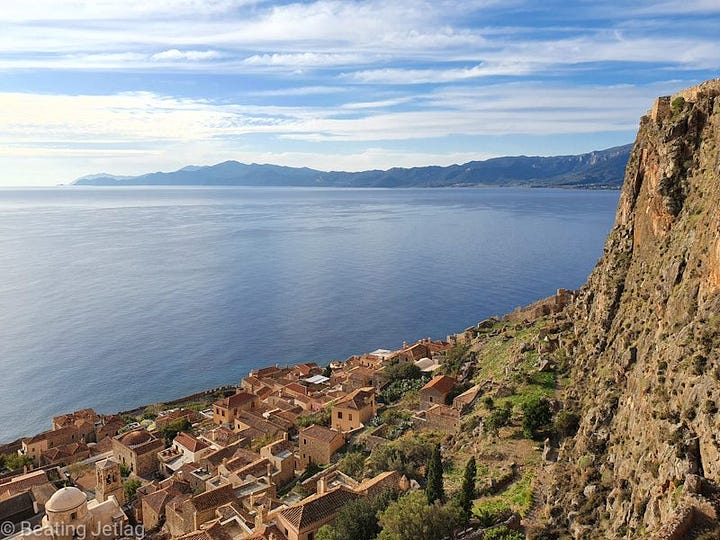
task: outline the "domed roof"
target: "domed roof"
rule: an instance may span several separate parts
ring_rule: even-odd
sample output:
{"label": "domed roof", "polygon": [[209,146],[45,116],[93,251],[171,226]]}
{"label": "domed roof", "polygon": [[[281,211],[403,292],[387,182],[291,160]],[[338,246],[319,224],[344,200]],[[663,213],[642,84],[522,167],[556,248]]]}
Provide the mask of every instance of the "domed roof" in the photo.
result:
{"label": "domed roof", "polygon": [[82,491],[75,487],[64,487],[55,492],[47,502],[45,506],[46,511],[58,513],[72,510],[86,503],[87,499],[86,495]]}
{"label": "domed roof", "polygon": [[139,445],[149,441],[153,437],[145,430],[135,430],[123,436],[120,440],[124,445],[130,447]]}

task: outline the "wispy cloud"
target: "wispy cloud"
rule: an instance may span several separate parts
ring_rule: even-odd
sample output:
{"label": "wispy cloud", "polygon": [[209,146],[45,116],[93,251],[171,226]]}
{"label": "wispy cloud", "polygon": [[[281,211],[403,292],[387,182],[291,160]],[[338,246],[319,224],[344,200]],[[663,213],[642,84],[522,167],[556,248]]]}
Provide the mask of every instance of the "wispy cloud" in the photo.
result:
{"label": "wispy cloud", "polygon": [[[712,0],[609,2],[578,2],[570,9],[558,0],[539,3],[528,0],[289,0],[72,0],[35,0],[31,5],[6,1],[0,10],[0,105],[0,170],[22,169],[22,160],[43,155],[67,162],[87,156],[86,168],[105,157],[124,164],[120,173],[153,163],[169,165],[180,156],[190,162],[263,153],[282,159],[301,159],[318,166],[337,154],[348,155],[347,163],[424,162],[421,149],[431,148],[434,160],[460,152],[452,144],[473,146],[481,155],[484,141],[516,141],[524,137],[557,138],[596,133],[617,134],[614,143],[626,142],[654,96],[715,75],[720,67],[718,27],[720,23],[720,4]],[[437,141],[447,142],[444,153],[436,152]],[[391,149],[406,144],[402,152]]]}

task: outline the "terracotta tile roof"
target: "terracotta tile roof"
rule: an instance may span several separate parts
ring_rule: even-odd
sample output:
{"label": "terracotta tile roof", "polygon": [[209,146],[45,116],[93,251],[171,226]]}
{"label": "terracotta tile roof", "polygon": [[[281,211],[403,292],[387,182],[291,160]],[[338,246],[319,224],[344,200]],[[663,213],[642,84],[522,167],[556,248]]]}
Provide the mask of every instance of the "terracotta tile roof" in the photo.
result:
{"label": "terracotta tile roof", "polygon": [[268,433],[273,434],[285,431],[291,427],[285,423],[271,421],[261,416],[256,415],[247,411],[240,411],[236,417],[236,426],[238,421],[245,425],[262,433]]}
{"label": "terracotta tile roof", "polygon": [[143,505],[147,505],[151,509],[158,515],[160,515],[164,509],[166,503],[170,497],[167,491],[161,490],[150,494],[142,498],[141,503]]}
{"label": "terracotta tile roof", "polygon": [[291,392],[298,393],[303,395],[307,395],[307,391],[308,391],[307,387],[306,387],[295,382],[292,382],[284,387],[286,390]]}
{"label": "terracotta tile roof", "polygon": [[30,444],[40,442],[46,440],[56,440],[71,436],[73,434],[77,434],[77,428],[73,425],[63,427],[56,430],[49,430],[23,440],[23,444]]}
{"label": "terracotta tile roof", "polygon": [[328,443],[333,441],[338,437],[344,437],[341,433],[319,425],[314,424],[301,430],[300,435],[305,438],[311,438]]}
{"label": "terracotta tile roof", "polygon": [[335,515],[344,505],[359,497],[357,494],[342,487],[333,490],[320,495],[314,495],[280,512],[280,515],[284,517],[298,532],[313,524],[331,517]]}
{"label": "terracotta tile roof", "polygon": [[372,404],[374,396],[374,389],[371,387],[367,387],[358,389],[352,392],[345,397],[339,400],[335,404],[334,406],[352,408],[350,409],[360,410]]}
{"label": "terracotta tile roof", "polygon": [[434,390],[442,394],[446,394],[450,392],[456,383],[455,379],[451,377],[444,375],[439,375],[435,377],[422,388],[422,390]]}
{"label": "terracotta tile roof", "polygon": [[94,410],[90,408],[87,408],[54,417],[52,420],[53,425],[63,427],[74,424],[80,420],[84,420],[93,424],[101,418],[96,414]]}
{"label": "terracotta tile roof", "polygon": [[227,504],[237,500],[235,493],[231,484],[227,484],[220,487],[203,493],[193,497],[191,500],[192,505],[197,512],[201,512]]}
{"label": "terracotta tile roof", "polygon": [[215,402],[215,405],[224,408],[233,408],[238,407],[255,399],[256,399],[256,395],[243,391],[239,391],[233,395],[219,400]]}
{"label": "terracotta tile roof", "polygon": [[0,500],[7,496],[9,496],[26,491],[35,486],[40,486],[49,482],[46,472],[43,469],[38,471],[34,471],[20,476],[0,480]]}
{"label": "terracotta tile roof", "polygon": [[173,441],[182,446],[191,452],[197,452],[204,449],[208,448],[208,445],[193,436],[189,434],[184,432],[180,432]]}
{"label": "terracotta tile roof", "polygon": [[282,370],[277,367],[271,366],[256,370],[250,371],[250,376],[258,377],[259,378],[276,376],[282,374]]}

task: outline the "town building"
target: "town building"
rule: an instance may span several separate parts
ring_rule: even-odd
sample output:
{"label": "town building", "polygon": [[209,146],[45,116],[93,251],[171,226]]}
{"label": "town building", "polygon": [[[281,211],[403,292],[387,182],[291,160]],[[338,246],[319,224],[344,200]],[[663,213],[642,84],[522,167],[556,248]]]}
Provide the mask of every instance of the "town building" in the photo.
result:
{"label": "town building", "polygon": [[420,409],[427,409],[437,404],[445,404],[449,395],[456,383],[454,378],[444,375],[438,375],[426,384],[420,391]]}
{"label": "town building", "polygon": [[253,394],[240,390],[233,395],[216,401],[213,405],[213,422],[218,425],[226,424],[232,426],[239,411],[245,411],[253,409],[259,404],[258,398]]}
{"label": "town building", "polygon": [[364,426],[364,424],[375,416],[377,411],[374,389],[371,387],[366,387],[355,390],[345,397],[335,402],[332,408],[331,419],[331,428],[337,431],[348,432]]}
{"label": "town building", "polygon": [[324,465],[331,462],[332,455],[345,445],[344,435],[340,432],[317,425],[312,425],[299,431],[299,452],[298,463],[300,467],[305,468],[311,463],[318,465]]}
{"label": "town building", "polygon": [[165,445],[163,440],[156,438],[144,429],[138,429],[117,436],[112,439],[112,445],[113,459],[129,470],[129,472],[141,477],[150,476],[158,470],[158,460],[157,453],[163,449]]}

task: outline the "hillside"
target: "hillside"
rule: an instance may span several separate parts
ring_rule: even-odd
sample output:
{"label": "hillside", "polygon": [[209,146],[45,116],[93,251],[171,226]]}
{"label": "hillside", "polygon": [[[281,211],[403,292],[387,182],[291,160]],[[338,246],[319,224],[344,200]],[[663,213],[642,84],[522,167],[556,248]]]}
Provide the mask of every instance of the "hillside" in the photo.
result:
{"label": "hillside", "polygon": [[444,167],[436,166],[355,172],[327,172],[306,168],[296,168],[273,165],[247,164],[231,161],[209,166],[189,166],[173,172],[158,172],[132,177],[120,177],[107,174],[90,175],[74,180],[73,185],[117,186],[146,185],[268,186],[337,187],[440,187],[463,186],[505,186],[595,188],[619,188],[631,146],[626,145],[579,155],[548,157],[504,157]]}
{"label": "hillside", "polygon": [[720,241],[719,237],[720,177],[718,150],[720,137],[720,80],[713,80],[673,96],[658,99],[649,115],[643,117],[627,169],[615,223],[598,264],[583,289],[563,312],[542,319],[555,325],[562,358],[568,358],[568,376],[557,406],[580,416],[577,435],[554,441],[559,451],[558,463],[544,464],[538,472],[549,480],[536,487],[538,509],[529,521],[550,537],[597,538],[701,538],[718,538],[720,439],[718,435],[718,407],[720,403],[720,331]]}

